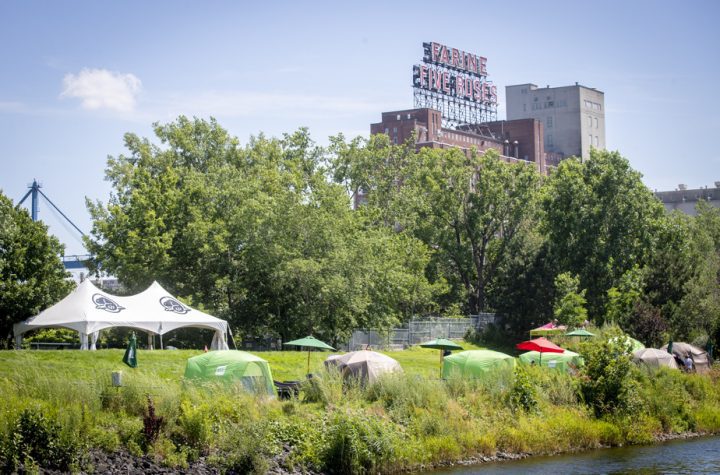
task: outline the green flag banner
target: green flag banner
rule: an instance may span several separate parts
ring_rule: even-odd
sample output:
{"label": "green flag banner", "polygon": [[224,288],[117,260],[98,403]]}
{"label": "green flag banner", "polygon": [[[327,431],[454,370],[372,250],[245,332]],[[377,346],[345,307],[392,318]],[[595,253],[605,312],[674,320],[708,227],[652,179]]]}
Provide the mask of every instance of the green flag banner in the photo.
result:
{"label": "green flag banner", "polygon": [[124,355],[123,360],[124,363],[133,368],[137,367],[137,363],[136,350],[137,342],[136,337],[134,331],[130,337],[128,347]]}

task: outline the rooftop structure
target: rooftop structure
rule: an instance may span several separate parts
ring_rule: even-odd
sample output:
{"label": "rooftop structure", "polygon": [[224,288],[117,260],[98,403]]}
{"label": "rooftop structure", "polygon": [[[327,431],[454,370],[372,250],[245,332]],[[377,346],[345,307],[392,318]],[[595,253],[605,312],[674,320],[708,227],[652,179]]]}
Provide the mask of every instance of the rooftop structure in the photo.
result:
{"label": "rooftop structure", "polygon": [[533,83],[506,86],[507,119],[511,120],[531,118],[539,120],[545,125],[544,140],[546,151],[562,158],[573,156],[588,158],[591,147],[602,149],[606,148],[605,135],[605,115],[604,92],[577,83],[573,86],[540,88]]}

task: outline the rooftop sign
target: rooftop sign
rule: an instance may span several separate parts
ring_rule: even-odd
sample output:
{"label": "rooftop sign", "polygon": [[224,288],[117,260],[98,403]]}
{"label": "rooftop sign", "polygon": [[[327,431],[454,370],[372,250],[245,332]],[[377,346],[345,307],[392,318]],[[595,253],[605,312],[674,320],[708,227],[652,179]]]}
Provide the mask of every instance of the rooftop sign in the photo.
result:
{"label": "rooftop sign", "polygon": [[497,87],[487,80],[487,58],[437,43],[423,43],[424,53],[422,63],[414,66],[413,77],[413,87],[415,91],[415,107],[428,107],[440,110],[448,121],[458,123],[478,123],[494,120],[497,104]]}

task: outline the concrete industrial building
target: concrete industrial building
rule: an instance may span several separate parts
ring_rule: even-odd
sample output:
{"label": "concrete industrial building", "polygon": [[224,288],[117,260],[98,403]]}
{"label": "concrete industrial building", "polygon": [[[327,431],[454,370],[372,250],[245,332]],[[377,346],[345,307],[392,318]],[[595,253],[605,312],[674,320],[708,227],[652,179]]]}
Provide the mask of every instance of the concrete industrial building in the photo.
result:
{"label": "concrete industrial building", "polygon": [[540,120],[544,126],[544,141],[545,149],[548,154],[548,164],[555,166],[560,159],[572,156],[577,156],[588,160],[591,147],[602,149],[606,148],[605,135],[605,116],[604,93],[596,89],[583,86],[577,83],[573,86],[539,88],[535,84],[527,84],[506,86],[507,120],[530,119]]}
{"label": "concrete industrial building", "polygon": [[687,189],[687,186],[683,184],[679,185],[678,189],[673,191],[667,191],[655,192],[655,196],[661,201],[668,212],[675,210],[679,210],[685,214],[693,216],[697,215],[696,208],[698,201],[703,200],[712,206],[720,208],[720,181],[717,181],[714,188]]}

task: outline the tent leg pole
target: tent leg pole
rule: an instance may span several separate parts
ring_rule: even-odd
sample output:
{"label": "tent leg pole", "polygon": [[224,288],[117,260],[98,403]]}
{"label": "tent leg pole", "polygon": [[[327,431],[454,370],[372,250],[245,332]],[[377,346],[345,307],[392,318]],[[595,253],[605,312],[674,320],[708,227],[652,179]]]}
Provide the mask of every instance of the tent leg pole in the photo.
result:
{"label": "tent leg pole", "polygon": [[237,347],[230,327],[228,324],[227,331],[233,344],[234,349],[237,350]]}

